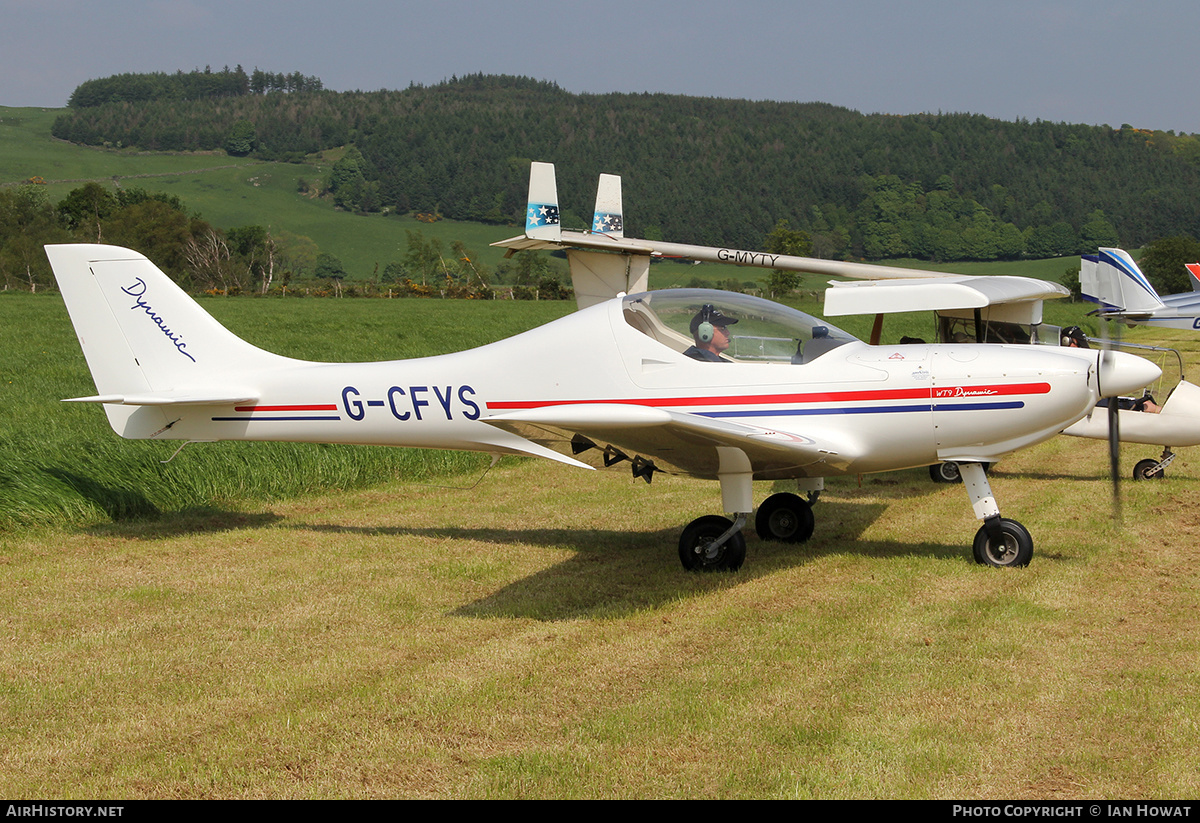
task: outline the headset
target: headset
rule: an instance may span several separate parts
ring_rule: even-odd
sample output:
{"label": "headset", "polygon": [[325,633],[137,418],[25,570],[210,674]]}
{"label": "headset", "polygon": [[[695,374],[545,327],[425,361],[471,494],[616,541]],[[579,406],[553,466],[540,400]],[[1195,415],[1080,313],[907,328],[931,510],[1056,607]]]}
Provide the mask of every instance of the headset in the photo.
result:
{"label": "headset", "polygon": [[713,339],[715,332],[715,326],[710,322],[714,314],[718,313],[712,304],[704,304],[701,309],[700,314],[701,321],[697,327],[695,334],[696,339],[703,344],[710,343]]}

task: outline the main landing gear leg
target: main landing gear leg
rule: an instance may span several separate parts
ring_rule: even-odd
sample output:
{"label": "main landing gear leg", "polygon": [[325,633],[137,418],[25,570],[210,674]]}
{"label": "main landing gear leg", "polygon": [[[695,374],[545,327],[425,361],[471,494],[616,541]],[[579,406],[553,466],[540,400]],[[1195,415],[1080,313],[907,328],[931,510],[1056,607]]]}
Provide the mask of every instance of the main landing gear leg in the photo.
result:
{"label": "main landing gear leg", "polygon": [[983,525],[976,534],[973,545],[973,555],[976,562],[985,565],[1003,567],[1028,565],[1033,555],[1033,542],[1029,533],[1022,524],[1014,520],[1002,518],[993,496],[982,463],[958,463],[960,472],[977,518],[983,519]]}

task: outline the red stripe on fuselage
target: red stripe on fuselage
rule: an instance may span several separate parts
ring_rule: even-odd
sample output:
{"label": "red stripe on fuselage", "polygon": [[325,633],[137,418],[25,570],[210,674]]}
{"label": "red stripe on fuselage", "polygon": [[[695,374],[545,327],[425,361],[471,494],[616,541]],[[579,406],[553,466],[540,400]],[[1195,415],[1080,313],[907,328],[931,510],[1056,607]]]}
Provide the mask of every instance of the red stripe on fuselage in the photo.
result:
{"label": "red stripe on fuselage", "polygon": [[855,391],[754,395],[701,396],[669,398],[600,399],[529,401],[500,401],[487,403],[488,410],[518,410],[560,405],[596,404],[639,405],[653,407],[762,405],[778,404],[837,403],[913,399],[945,399],[1005,396],[1028,394],[1047,394],[1051,388],[1047,382],[997,385],[953,386]]}

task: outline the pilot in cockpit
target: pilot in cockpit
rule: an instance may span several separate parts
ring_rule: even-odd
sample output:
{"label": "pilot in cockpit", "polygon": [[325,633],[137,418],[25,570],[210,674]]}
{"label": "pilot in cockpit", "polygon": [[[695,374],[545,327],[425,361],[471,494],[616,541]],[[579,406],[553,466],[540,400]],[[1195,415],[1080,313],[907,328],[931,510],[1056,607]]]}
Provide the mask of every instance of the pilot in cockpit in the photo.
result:
{"label": "pilot in cockpit", "polygon": [[690,322],[690,330],[694,340],[694,345],[685,350],[684,354],[694,359],[713,362],[730,362],[721,358],[720,354],[730,347],[731,338],[728,327],[739,321],[726,316],[711,304],[705,304]]}

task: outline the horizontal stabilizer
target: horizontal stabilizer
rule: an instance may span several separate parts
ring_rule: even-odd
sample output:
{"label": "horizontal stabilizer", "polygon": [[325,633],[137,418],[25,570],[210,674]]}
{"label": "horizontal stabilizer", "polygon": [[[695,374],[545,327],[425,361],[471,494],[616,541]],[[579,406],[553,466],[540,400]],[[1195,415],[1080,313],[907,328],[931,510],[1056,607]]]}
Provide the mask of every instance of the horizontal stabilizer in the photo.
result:
{"label": "horizontal stabilizer", "polygon": [[99,395],[65,399],[61,402],[110,404],[136,406],[188,406],[193,405],[214,406],[254,403],[260,398],[250,393],[212,395],[160,392],[136,395]]}

